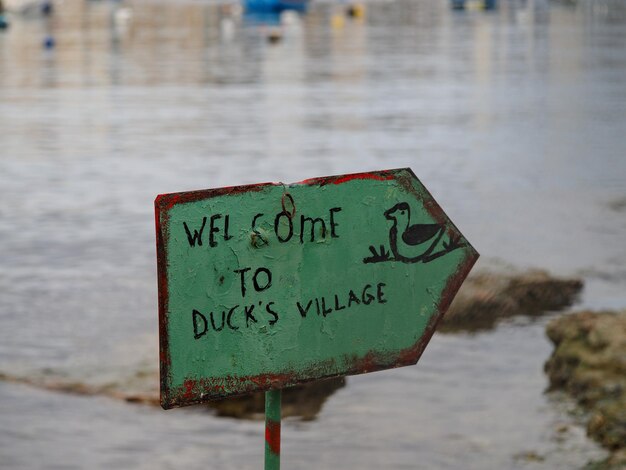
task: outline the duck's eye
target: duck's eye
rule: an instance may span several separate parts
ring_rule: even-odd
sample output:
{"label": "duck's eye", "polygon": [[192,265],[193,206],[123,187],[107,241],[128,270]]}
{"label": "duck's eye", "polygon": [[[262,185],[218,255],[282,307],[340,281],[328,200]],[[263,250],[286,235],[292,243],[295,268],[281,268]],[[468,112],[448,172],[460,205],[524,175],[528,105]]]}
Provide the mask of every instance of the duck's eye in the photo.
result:
{"label": "duck's eye", "polygon": [[404,210],[403,210],[401,210],[401,214],[403,214],[404,216],[405,212]]}

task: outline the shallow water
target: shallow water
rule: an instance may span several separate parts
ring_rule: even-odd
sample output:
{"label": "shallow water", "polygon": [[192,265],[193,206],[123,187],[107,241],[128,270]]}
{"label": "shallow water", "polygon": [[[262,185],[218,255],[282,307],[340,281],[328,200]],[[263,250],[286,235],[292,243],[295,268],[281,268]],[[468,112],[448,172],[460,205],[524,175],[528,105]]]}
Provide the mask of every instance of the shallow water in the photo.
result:
{"label": "shallow water", "polygon": [[[452,12],[444,0],[368,2],[366,20],[331,21],[343,6],[316,2],[306,16],[283,16],[283,40],[274,46],[264,39],[271,26],[216,4],[148,2],[107,3],[64,0],[51,20],[11,15],[12,26],[0,38],[0,372],[13,375],[49,375],[98,382],[125,379],[132,371],[156,368],[156,296],[153,200],[158,193],[267,181],[297,181],[311,176],[410,166],[482,255],[482,266],[541,267],[563,275],[582,275],[587,283],[581,305],[596,308],[626,307],[626,47],[626,8],[618,1],[579,2],[503,1],[496,12]],[[482,335],[435,336],[418,366],[349,379],[348,386],[331,396],[316,422],[287,421],[283,438],[284,468],[332,468],[351,464],[363,468],[573,468],[604,454],[574,425],[558,433],[557,429],[573,421],[564,404],[542,393],[547,383],[541,368],[551,349],[543,334],[544,321],[515,320]],[[100,398],[76,398],[0,381],[0,460],[10,468],[60,467],[189,468],[259,468],[262,456],[262,424],[221,419],[197,410],[164,411]],[[47,34],[55,35],[56,48],[45,51],[40,45]],[[529,451],[541,458],[522,458]]]}

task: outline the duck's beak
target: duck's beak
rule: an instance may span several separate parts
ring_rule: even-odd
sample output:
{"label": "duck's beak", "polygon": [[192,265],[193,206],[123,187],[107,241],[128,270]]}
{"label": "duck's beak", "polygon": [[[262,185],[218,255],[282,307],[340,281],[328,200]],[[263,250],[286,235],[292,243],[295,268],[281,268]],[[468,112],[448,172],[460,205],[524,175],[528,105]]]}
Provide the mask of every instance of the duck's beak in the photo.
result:
{"label": "duck's beak", "polygon": [[392,215],[396,212],[397,208],[394,206],[393,208],[389,209],[386,211],[384,213],[385,218],[389,220],[395,220],[395,217]]}

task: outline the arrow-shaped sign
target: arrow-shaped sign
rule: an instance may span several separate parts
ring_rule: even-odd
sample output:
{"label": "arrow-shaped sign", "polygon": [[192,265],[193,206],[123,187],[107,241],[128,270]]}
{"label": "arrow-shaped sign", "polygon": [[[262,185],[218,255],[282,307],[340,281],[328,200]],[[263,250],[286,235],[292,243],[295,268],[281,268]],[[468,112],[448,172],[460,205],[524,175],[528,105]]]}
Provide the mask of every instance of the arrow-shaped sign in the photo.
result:
{"label": "arrow-shaped sign", "polygon": [[416,363],[449,305],[478,256],[409,168],[311,179],[295,184],[272,183],[161,195],[155,201],[156,210],[160,321],[161,401],[164,408],[188,405],[226,396],[285,387],[321,378],[364,373]]}

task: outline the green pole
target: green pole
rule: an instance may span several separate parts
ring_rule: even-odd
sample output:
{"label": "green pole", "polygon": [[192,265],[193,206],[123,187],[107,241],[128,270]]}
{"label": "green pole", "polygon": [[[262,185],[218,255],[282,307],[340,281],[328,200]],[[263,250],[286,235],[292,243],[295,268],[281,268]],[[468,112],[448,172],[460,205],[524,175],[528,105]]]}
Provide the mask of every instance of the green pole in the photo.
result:
{"label": "green pole", "polygon": [[280,470],[281,414],[281,390],[270,390],[265,393],[265,470]]}

